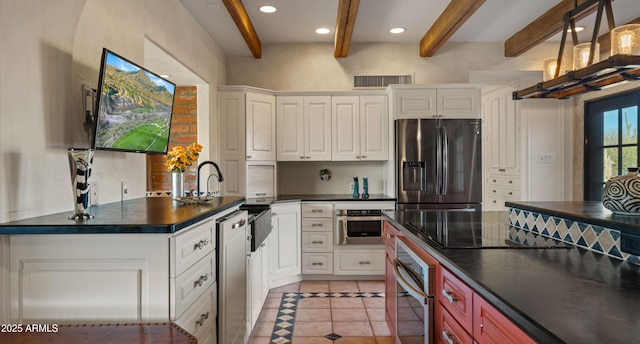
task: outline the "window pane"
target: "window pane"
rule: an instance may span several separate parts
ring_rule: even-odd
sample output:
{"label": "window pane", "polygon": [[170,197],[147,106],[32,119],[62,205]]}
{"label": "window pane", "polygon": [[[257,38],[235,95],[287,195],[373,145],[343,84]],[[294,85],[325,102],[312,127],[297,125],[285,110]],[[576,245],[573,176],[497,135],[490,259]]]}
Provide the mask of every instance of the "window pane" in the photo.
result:
{"label": "window pane", "polygon": [[626,174],[628,170],[627,169],[627,168],[632,167],[638,167],[637,154],[637,146],[632,146],[630,147],[623,147],[622,150],[622,173],[620,174]]}
{"label": "window pane", "polygon": [[603,117],[604,122],[603,125],[603,131],[604,135],[603,142],[605,146],[612,145],[617,145],[619,141],[619,133],[618,135],[619,121],[618,110],[612,110],[604,112]]}
{"label": "window pane", "polygon": [[621,110],[622,116],[622,138],[623,144],[634,144],[638,142],[637,139],[638,122],[637,105],[632,107],[628,107]]}
{"label": "window pane", "polygon": [[610,177],[619,175],[618,170],[618,148],[604,148],[603,167],[603,182],[606,182]]}

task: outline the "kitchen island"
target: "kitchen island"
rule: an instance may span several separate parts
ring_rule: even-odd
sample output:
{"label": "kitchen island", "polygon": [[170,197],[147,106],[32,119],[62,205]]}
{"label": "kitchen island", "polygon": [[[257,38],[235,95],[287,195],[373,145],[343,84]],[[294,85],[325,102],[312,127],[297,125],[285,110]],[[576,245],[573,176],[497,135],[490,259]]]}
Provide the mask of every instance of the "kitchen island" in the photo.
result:
{"label": "kitchen island", "polygon": [[150,197],[99,205],[91,208],[92,219],[76,222],[67,218],[74,212],[55,214],[0,224],[0,240],[2,247],[0,280],[2,284],[2,323],[76,324],[115,323],[175,323],[196,337],[199,343],[215,342],[217,306],[217,227],[246,229],[246,212],[236,212],[244,201],[244,197],[219,197],[202,204],[182,204],[167,197]]}
{"label": "kitchen island", "polygon": [[[405,222],[399,212],[386,212],[385,217],[406,239],[414,243],[437,261],[440,267],[449,271],[535,341],[542,343],[636,343],[640,337],[640,266],[590,250],[578,247],[532,249],[500,248],[454,249],[443,248],[416,234]],[[443,298],[437,289],[436,299]]]}

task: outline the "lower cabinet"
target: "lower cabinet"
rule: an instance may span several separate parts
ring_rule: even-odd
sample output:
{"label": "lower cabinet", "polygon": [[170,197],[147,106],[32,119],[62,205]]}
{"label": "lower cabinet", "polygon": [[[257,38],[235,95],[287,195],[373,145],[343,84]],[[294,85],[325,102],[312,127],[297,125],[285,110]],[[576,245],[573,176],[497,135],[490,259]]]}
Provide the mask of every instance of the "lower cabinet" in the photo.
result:
{"label": "lower cabinet", "polygon": [[436,318],[435,329],[436,343],[472,343],[523,344],[536,343],[528,335],[463,282],[445,268],[440,267],[437,280],[435,314]]}
{"label": "lower cabinet", "polygon": [[271,206],[272,218],[272,230],[270,243],[272,244],[270,259],[270,283],[272,288],[299,281],[301,277],[301,235],[300,229],[301,223],[300,216],[301,212],[300,207],[300,203],[276,203]]}
{"label": "lower cabinet", "polygon": [[248,313],[247,317],[248,321],[248,334],[254,328],[270,289],[269,272],[270,242],[271,235],[265,239],[262,245],[249,255],[248,264],[248,286],[247,290],[248,298]]}
{"label": "lower cabinet", "polygon": [[329,275],[333,274],[334,229],[333,223],[334,215],[334,207],[333,203],[305,203],[301,204],[302,216],[302,236],[301,240],[302,246],[302,274],[315,275]]}
{"label": "lower cabinet", "polygon": [[176,320],[175,323],[197,338],[199,344],[213,344],[217,343],[216,323],[216,315],[215,311],[217,308],[217,286],[215,281],[191,306],[185,313]]}
{"label": "lower cabinet", "polygon": [[393,262],[397,257],[395,245],[396,239],[401,233],[387,222],[385,220],[383,237],[385,244],[385,250],[386,254],[385,265],[385,320],[388,326],[392,338],[396,338],[396,318],[397,320],[396,307],[397,303],[396,300],[397,286],[393,270]]}

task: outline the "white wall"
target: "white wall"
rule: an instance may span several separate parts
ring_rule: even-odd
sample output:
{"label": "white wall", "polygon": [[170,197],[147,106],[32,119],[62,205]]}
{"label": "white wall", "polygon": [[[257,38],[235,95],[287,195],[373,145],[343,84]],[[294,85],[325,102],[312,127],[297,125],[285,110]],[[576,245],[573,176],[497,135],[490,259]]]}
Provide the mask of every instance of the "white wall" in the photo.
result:
{"label": "white wall", "polygon": [[[9,221],[74,209],[70,188],[70,178],[66,150],[70,147],[89,147],[89,141],[82,124],[81,82],[97,87],[101,50],[106,47],[134,61],[143,62],[145,37],[166,51],[209,84],[209,112],[214,115],[207,127],[201,128],[203,137],[209,137],[208,131],[217,132],[216,85],[225,83],[225,58],[216,45],[177,0],[55,0],[0,0],[0,102],[0,222]],[[140,154],[97,151],[94,158],[93,178],[100,183],[100,203],[120,201],[120,181],[127,181],[131,198],[142,197],[146,191],[145,156]],[[202,158],[215,158],[217,149],[210,149],[211,156]]]}
{"label": "white wall", "polygon": [[[353,181],[353,177],[359,177],[359,189],[360,195],[363,191],[363,177],[367,177],[369,186],[369,194],[380,194],[384,193],[384,185],[387,181],[383,177],[382,172],[383,162],[366,161],[364,162],[282,162],[278,163],[278,194],[350,194],[349,183]],[[328,181],[322,181],[320,178],[320,170],[326,168],[330,169],[332,173],[332,178]]]}

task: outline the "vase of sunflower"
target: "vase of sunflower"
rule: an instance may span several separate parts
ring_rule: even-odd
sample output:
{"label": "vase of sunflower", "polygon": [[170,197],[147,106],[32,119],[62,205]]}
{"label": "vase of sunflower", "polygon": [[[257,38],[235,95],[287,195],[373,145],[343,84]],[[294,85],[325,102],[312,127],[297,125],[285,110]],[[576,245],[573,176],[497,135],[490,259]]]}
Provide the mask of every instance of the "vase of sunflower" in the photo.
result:
{"label": "vase of sunflower", "polygon": [[192,143],[191,145],[185,146],[174,146],[166,155],[167,160],[165,164],[167,167],[167,171],[171,173],[172,177],[172,198],[174,199],[185,196],[185,192],[184,175],[189,166],[190,166],[197,160],[202,149],[202,146],[197,143]]}

